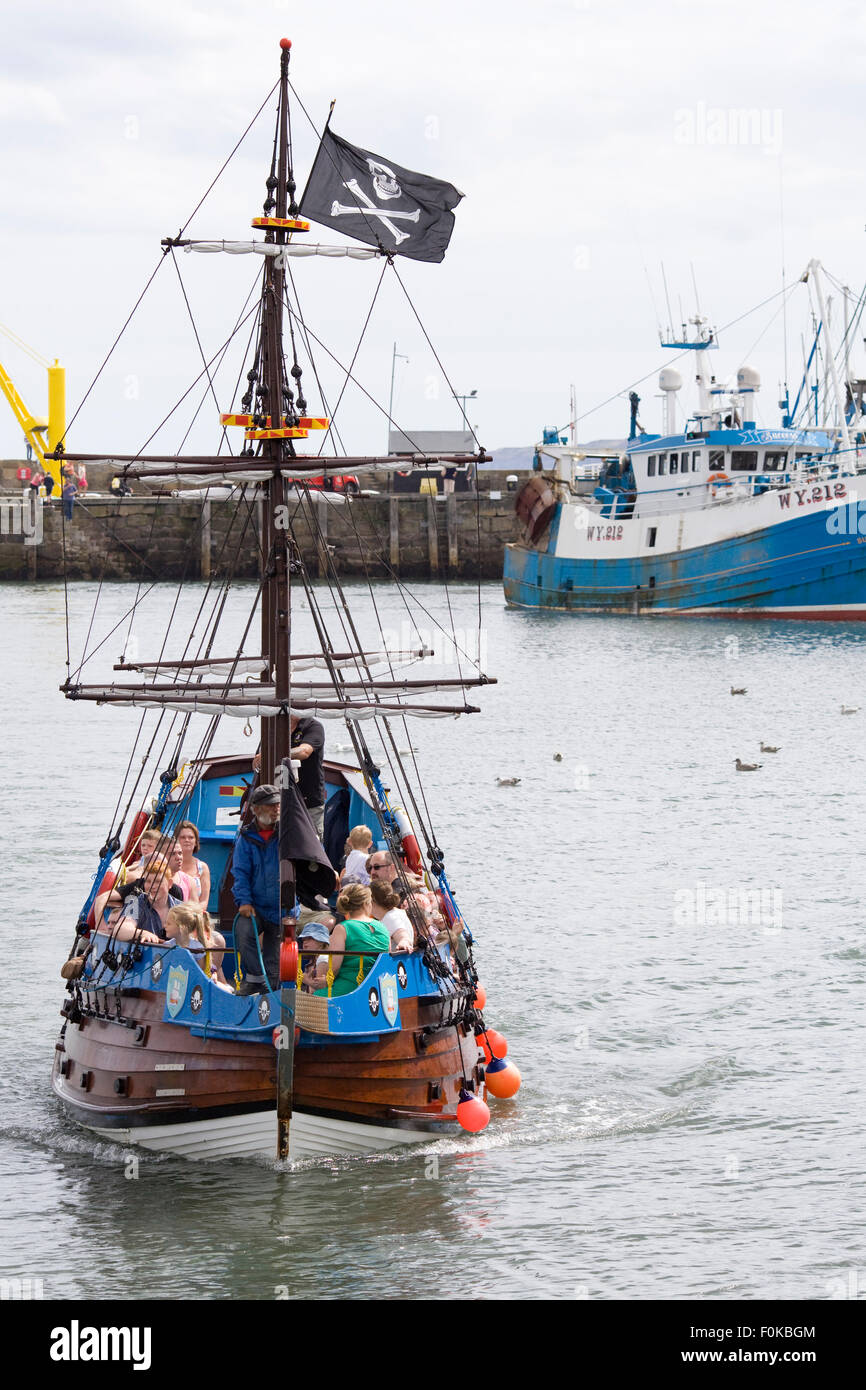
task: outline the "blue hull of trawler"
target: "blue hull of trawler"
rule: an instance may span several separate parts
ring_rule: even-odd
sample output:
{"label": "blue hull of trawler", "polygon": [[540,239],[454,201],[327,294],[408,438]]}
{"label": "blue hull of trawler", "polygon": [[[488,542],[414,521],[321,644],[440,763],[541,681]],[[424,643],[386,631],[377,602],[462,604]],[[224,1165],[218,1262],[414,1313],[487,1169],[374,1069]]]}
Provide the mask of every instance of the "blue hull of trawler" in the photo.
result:
{"label": "blue hull of trawler", "polygon": [[555,554],[565,506],[559,505],[551,526],[546,551],[514,543],[506,547],[504,578],[505,597],[509,604],[532,608],[635,615],[684,616],[773,617],[809,619],[866,619],[866,536],[837,523],[851,509],[820,510],[727,539],[677,551],[608,558],[574,558]]}

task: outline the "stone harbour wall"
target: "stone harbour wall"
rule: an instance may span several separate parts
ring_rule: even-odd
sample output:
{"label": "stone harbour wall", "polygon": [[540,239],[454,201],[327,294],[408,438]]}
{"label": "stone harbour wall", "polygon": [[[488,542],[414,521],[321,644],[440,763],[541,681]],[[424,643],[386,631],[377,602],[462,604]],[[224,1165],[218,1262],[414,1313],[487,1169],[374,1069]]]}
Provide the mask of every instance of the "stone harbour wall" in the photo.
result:
{"label": "stone harbour wall", "polygon": [[[84,500],[75,502],[72,519],[63,525],[60,501],[51,498],[36,509],[28,497],[22,504],[22,489],[5,476],[12,465],[3,465],[4,492],[0,493],[0,581],[57,580],[65,573],[70,580],[160,580],[218,578],[231,571],[239,578],[256,578],[259,572],[260,504],[170,496],[135,495],[121,500],[95,492],[96,478]],[[340,575],[386,578],[392,571],[400,577],[501,578],[505,543],[518,537],[513,492],[507,490],[505,473],[481,473],[479,492],[454,492],[447,497],[388,491],[389,474],[371,482],[374,495],[335,500],[331,495],[315,499],[313,518],[307,505],[290,502],[292,525],[305,562],[315,576],[327,573],[322,544],[326,544]]]}

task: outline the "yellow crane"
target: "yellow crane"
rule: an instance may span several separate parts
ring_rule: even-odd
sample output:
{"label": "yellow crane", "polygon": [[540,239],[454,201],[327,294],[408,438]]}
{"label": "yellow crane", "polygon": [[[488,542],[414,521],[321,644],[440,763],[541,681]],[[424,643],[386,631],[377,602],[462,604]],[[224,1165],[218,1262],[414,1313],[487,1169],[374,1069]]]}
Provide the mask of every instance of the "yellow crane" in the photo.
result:
{"label": "yellow crane", "polygon": [[48,418],[33,415],[26,406],[4,366],[0,362],[0,388],[8,401],[29,445],[37,458],[40,469],[51,474],[56,484],[60,483],[59,464],[57,460],[46,459],[45,455],[54,451],[63,438],[66,430],[65,370],[56,358],[52,364],[11,330],[0,323],[0,332],[39,365],[48,371]]}

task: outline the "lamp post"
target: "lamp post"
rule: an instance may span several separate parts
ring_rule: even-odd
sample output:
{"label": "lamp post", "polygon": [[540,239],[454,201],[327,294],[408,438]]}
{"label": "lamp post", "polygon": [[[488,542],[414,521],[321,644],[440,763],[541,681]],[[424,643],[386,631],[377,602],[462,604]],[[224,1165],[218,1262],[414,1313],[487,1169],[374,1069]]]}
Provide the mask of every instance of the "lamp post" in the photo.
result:
{"label": "lamp post", "polygon": [[461,412],[463,425],[470,428],[466,417],[465,406],[467,400],[476,398],[478,394],[477,389],[473,389],[471,392],[461,395],[455,393],[455,398],[461,405]]}
{"label": "lamp post", "polygon": [[388,438],[386,452],[390,453],[390,432],[392,424],[392,416],[395,376],[396,361],[398,357],[409,363],[409,357],[397,352],[396,340],[393,345],[392,362],[388,414]]}

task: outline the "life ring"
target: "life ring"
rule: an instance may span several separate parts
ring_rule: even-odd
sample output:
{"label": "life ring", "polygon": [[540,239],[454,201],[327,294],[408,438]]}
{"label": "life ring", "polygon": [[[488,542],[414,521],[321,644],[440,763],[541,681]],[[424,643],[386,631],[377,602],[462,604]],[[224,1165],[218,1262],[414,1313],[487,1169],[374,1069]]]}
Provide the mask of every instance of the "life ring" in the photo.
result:
{"label": "life ring", "polygon": [[125,842],[121,854],[121,860],[125,865],[131,860],[137,848],[141,835],[146,827],[150,818],[149,813],[143,810],[136,815]]}
{"label": "life ring", "polygon": [[395,805],[392,809],[392,814],[401,836],[401,847],[404,859],[409,869],[415,874],[424,875],[424,866],[419,847],[407,814],[403,808]]}
{"label": "life ring", "polygon": [[90,909],[86,920],[87,930],[89,932],[93,930],[96,925],[95,910],[95,906],[96,898],[102,894],[109,892],[114,886],[117,876],[113,870],[107,869],[99,882],[93,904]]}
{"label": "life ring", "polygon": [[723,489],[731,486],[731,481],[727,474],[723,472],[719,472],[708,475],[707,483],[711,490],[711,494],[714,499],[717,495],[717,489]]}

